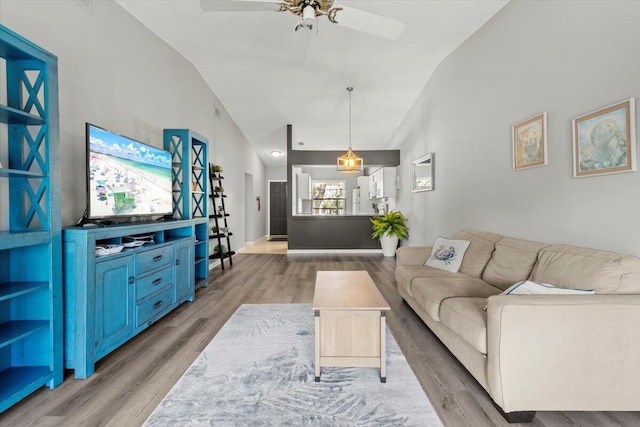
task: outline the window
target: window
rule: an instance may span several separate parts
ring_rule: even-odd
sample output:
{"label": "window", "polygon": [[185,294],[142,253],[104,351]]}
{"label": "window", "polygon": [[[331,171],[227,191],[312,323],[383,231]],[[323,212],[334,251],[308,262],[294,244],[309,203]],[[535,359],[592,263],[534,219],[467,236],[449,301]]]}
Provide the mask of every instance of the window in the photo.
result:
{"label": "window", "polygon": [[312,181],[313,203],[312,208],[314,214],[332,215],[338,215],[345,214],[345,207],[346,203],[345,194],[346,181]]}

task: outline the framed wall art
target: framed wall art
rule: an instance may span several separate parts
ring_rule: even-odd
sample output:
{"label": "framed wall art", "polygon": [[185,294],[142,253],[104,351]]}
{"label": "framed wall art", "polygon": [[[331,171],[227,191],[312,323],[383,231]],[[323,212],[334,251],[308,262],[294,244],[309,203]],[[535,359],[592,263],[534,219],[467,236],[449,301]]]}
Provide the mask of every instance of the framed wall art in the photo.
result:
{"label": "framed wall art", "polygon": [[547,113],[545,112],[516,124],[512,128],[513,162],[513,169],[516,170],[546,165],[547,163]]}
{"label": "framed wall art", "polygon": [[596,175],[636,171],[635,138],[635,98],[630,98],[626,100],[583,115],[573,119],[573,145],[574,177],[584,177]]}
{"label": "framed wall art", "polygon": [[434,169],[435,153],[430,153],[412,162],[411,177],[412,182],[411,189],[412,192],[430,191],[434,190]]}

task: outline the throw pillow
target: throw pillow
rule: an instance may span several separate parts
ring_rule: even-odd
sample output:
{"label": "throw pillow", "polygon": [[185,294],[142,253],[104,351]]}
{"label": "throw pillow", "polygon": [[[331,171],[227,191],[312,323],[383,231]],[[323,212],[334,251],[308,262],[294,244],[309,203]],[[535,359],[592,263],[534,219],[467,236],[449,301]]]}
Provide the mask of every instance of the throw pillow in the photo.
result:
{"label": "throw pillow", "polygon": [[544,294],[567,295],[584,295],[595,294],[595,289],[591,289],[585,290],[586,289],[565,288],[553,286],[553,285],[526,280],[517,283],[505,290],[502,294],[507,295],[539,295]]}
{"label": "throw pillow", "polygon": [[[516,283],[504,291],[499,295],[553,295],[588,295],[595,294],[595,289],[583,290],[585,289],[565,288],[558,287],[551,285],[527,280]],[[488,306],[486,304],[483,310],[486,311]]]}
{"label": "throw pillow", "polygon": [[459,271],[465,253],[471,242],[467,240],[454,240],[438,237],[433,246],[432,252],[425,264],[427,266],[455,273]]}

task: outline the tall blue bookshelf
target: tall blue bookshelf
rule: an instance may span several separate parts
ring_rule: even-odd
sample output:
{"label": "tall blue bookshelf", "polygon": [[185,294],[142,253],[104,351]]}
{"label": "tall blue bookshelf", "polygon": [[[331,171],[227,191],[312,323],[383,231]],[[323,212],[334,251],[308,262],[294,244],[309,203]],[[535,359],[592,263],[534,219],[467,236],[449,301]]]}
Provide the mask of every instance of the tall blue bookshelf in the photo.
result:
{"label": "tall blue bookshelf", "polygon": [[0,169],[0,180],[7,180],[8,197],[0,201],[0,284],[0,413],[42,386],[55,387],[63,381],[62,286],[60,192],[58,145],[59,135],[57,57],[8,29],[0,24],[0,50],[6,82],[6,100],[0,100],[0,123],[6,124],[6,156]]}
{"label": "tall blue bookshelf", "polygon": [[207,286],[208,276],[208,246],[209,242],[208,219],[207,152],[208,140],[194,131],[187,129],[164,129],[164,148],[172,154],[173,215],[175,219],[207,219],[206,222],[195,222],[195,260],[194,283],[195,289]]}

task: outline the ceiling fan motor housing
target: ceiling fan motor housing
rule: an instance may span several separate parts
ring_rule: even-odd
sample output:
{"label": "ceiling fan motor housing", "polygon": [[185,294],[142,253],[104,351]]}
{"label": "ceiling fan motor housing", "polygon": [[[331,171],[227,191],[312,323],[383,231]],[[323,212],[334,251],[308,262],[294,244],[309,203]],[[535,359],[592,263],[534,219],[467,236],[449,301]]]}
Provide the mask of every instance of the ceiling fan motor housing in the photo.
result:
{"label": "ceiling fan motor housing", "polygon": [[279,11],[288,11],[298,16],[302,17],[306,24],[311,24],[310,20],[320,16],[327,16],[331,22],[336,23],[335,18],[336,12],[343,9],[339,6],[333,7],[334,0],[283,0],[280,4],[279,2],[280,7]]}

